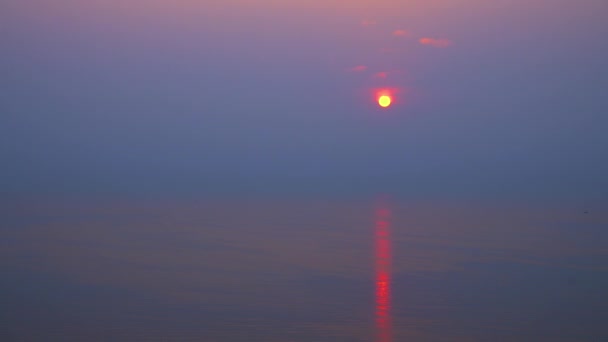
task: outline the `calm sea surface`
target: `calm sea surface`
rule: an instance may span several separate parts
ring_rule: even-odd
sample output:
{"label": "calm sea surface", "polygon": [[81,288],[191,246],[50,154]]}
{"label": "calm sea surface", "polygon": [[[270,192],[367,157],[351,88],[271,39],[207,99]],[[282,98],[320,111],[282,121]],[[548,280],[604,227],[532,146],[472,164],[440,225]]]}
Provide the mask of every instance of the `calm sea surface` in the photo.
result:
{"label": "calm sea surface", "polygon": [[608,206],[547,206],[464,203],[402,202],[381,197],[367,201],[310,200],[124,201],[3,201],[0,225],[0,340],[5,341],[302,341],[608,341]]}

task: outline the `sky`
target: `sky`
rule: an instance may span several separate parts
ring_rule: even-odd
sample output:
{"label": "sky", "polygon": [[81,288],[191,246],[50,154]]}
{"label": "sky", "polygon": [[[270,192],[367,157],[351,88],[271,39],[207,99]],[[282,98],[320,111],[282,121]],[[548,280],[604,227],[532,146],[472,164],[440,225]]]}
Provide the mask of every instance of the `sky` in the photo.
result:
{"label": "sky", "polygon": [[[0,3],[0,180],[0,194],[5,197],[46,195],[75,196],[366,196],[383,192],[409,198],[458,198],[528,200],[607,200],[608,90],[608,3],[602,0],[567,1],[563,0],[359,1],[316,0],[142,1],[7,0]],[[394,97],[390,108],[381,109],[376,102],[377,93],[387,89]]]}

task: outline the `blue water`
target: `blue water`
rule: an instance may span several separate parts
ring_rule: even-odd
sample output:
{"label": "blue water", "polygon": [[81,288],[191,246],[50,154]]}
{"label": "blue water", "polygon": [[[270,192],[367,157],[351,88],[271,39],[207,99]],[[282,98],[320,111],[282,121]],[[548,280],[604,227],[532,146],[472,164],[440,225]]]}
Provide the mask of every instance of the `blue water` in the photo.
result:
{"label": "blue water", "polygon": [[591,210],[569,205],[556,206],[386,201],[383,205],[390,213],[390,293],[386,295],[390,325],[380,325],[378,309],[376,225],[378,205],[377,201],[281,200],[70,201],[24,200],[3,203],[1,235],[0,336],[2,341],[490,341],[608,341],[608,292],[608,210],[597,205]]}

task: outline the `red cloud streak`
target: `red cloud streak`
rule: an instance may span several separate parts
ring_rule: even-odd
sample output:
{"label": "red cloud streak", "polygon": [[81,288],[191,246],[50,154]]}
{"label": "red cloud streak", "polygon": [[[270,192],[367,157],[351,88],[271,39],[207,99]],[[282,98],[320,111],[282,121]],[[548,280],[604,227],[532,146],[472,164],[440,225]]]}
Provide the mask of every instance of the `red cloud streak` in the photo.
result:
{"label": "red cloud streak", "polygon": [[388,76],[388,72],[378,72],[374,74],[374,77],[377,78],[387,78]]}
{"label": "red cloud streak", "polygon": [[351,72],[363,72],[367,70],[367,66],[363,65],[359,65],[350,69]]}
{"label": "red cloud streak", "polygon": [[393,36],[399,36],[403,37],[408,36],[411,34],[408,31],[400,29],[393,31]]}
{"label": "red cloud streak", "polygon": [[419,39],[420,44],[425,45],[431,46],[439,48],[445,48],[450,46],[453,45],[453,42],[447,39],[443,38],[434,38],[424,37]]}

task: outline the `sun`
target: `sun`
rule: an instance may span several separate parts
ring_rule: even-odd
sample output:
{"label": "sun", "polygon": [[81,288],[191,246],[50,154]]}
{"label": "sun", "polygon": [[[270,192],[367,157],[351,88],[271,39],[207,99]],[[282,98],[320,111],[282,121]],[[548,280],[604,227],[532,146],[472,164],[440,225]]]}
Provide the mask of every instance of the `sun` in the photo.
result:
{"label": "sun", "polygon": [[391,97],[387,95],[381,95],[378,99],[378,103],[381,107],[385,108],[390,106],[392,101]]}

